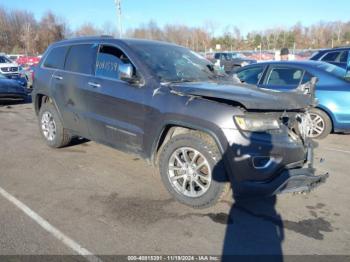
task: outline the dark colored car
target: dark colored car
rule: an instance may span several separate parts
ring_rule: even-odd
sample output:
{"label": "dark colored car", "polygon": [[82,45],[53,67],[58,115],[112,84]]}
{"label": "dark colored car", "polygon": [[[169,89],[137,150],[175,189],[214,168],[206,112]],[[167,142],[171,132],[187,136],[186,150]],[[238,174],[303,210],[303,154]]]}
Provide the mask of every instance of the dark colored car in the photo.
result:
{"label": "dark colored car", "polygon": [[222,67],[227,74],[229,74],[233,73],[236,69],[252,64],[257,63],[257,60],[250,59],[244,56],[243,54],[235,52],[218,52],[213,54],[213,56],[209,59],[210,61],[218,66]]}
{"label": "dark colored car", "polygon": [[25,100],[27,96],[27,93],[25,89],[18,81],[10,79],[5,76],[1,74],[0,75],[0,99],[6,99],[6,100],[10,99],[21,100]]}
{"label": "dark colored car", "polygon": [[337,48],[327,49],[320,50],[317,52],[312,56],[311,56],[310,60],[321,61],[333,64],[337,66],[341,67],[345,69],[347,68],[347,62],[349,58],[350,47],[341,47]]}
{"label": "dark colored car", "polygon": [[237,71],[237,75],[241,81],[258,86],[262,88],[271,89],[282,91],[293,91],[299,86],[305,84],[313,77],[318,77],[318,82],[316,88],[316,97],[318,101],[317,107],[310,110],[312,121],[312,129],[310,135],[313,138],[323,139],[331,132],[350,132],[350,85],[349,78],[346,77],[346,70],[337,66],[323,62],[311,61],[265,62],[252,66],[248,66]]}
{"label": "dark colored car", "polygon": [[235,196],[258,195],[263,196],[286,192],[298,192],[310,189],[326,179],[327,175],[315,175],[315,170],[312,166],[312,145],[306,137],[308,122],[306,111],[314,101],[309,95],[281,93],[261,90],[253,86],[234,85],[232,80],[215,72],[213,65],[199,55],[183,47],[161,42],[141,40],[126,40],[103,37],[93,37],[62,41],[49,46],[35,72],[32,97],[42,135],[50,147],[65,147],[74,136],[84,137],[126,152],[136,154],[158,166],[164,184],[170,193],[179,201],[190,206],[200,208],[211,206],[221,198],[232,184]]}

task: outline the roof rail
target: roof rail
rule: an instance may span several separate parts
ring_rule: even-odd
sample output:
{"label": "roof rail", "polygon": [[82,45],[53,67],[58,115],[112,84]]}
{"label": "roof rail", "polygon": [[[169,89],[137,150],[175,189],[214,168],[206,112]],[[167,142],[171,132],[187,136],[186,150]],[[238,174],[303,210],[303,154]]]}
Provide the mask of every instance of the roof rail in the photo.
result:
{"label": "roof rail", "polygon": [[81,36],[69,38],[63,39],[62,42],[67,41],[86,40],[90,39],[103,38],[109,38],[113,39],[114,37],[110,35],[90,35],[88,36]]}

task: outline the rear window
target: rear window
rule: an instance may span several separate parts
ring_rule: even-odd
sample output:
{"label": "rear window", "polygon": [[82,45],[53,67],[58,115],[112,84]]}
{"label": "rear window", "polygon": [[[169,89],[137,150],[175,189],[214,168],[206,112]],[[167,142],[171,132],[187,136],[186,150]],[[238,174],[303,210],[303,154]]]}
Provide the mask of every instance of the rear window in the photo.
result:
{"label": "rear window", "polygon": [[271,70],[267,83],[267,84],[272,85],[283,85],[281,86],[290,85],[299,85],[300,82],[303,75],[303,70],[295,68],[275,68]]}
{"label": "rear window", "polygon": [[91,44],[84,44],[80,45],[75,45],[70,47],[72,48],[69,49],[65,65],[65,70],[73,72],[81,73],[86,74],[94,74],[96,57],[97,53],[97,46],[99,45]]}
{"label": "rear window", "polygon": [[331,52],[327,54],[322,58],[322,61],[331,62],[336,62],[338,58],[338,57],[340,54],[340,52]]}
{"label": "rear window", "polygon": [[52,49],[45,60],[44,65],[44,66],[48,68],[59,69],[63,69],[66,55],[68,48],[67,46],[62,46],[64,47],[57,47]]}

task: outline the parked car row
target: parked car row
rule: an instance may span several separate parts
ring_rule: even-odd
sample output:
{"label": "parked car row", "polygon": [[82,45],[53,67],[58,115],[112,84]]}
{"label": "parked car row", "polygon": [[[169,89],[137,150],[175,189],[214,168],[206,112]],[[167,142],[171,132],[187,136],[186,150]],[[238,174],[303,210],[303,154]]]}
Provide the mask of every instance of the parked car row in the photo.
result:
{"label": "parked car row", "polygon": [[12,79],[18,81],[21,85],[25,87],[29,90],[31,90],[32,86],[33,79],[34,69],[39,60],[37,57],[34,63],[29,62],[28,64],[21,64],[17,62],[20,61],[24,62],[24,61],[28,62],[30,60],[25,60],[29,57],[21,57],[17,59],[16,60],[16,61],[10,59],[11,56],[14,60],[18,55],[10,55],[1,54],[0,57],[0,74],[10,79]]}
{"label": "parked car row", "polygon": [[[27,65],[34,65],[38,64],[41,58],[41,56],[29,56],[21,54],[9,54],[5,56],[13,62],[17,64],[22,66]],[[0,55],[4,55],[6,54],[2,54]]]}

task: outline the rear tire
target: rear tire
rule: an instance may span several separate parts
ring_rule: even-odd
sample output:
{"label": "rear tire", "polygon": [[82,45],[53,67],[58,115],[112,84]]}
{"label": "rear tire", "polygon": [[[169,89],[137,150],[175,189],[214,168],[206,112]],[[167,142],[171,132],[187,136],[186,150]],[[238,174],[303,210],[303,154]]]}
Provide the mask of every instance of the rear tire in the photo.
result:
{"label": "rear tire", "polygon": [[197,132],[190,132],[192,133],[183,134],[172,137],[161,149],[159,160],[159,167],[162,180],[165,186],[171,195],[180,202],[188,206],[195,208],[206,208],[215,205],[229,191],[230,185],[227,179],[220,152],[214,142]]}
{"label": "rear tire", "polygon": [[49,147],[58,148],[66,146],[71,142],[72,137],[63,126],[62,122],[54,105],[49,101],[44,103],[40,109],[39,114],[39,126],[42,135],[46,142]]}
{"label": "rear tire", "polygon": [[323,111],[319,109],[315,108],[314,108],[310,110],[310,114],[312,121],[313,126],[310,137],[314,139],[323,139],[327,137],[331,132],[333,128],[332,122],[328,115]]}

